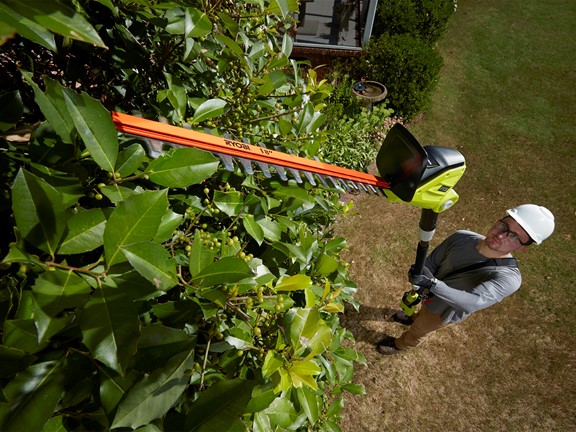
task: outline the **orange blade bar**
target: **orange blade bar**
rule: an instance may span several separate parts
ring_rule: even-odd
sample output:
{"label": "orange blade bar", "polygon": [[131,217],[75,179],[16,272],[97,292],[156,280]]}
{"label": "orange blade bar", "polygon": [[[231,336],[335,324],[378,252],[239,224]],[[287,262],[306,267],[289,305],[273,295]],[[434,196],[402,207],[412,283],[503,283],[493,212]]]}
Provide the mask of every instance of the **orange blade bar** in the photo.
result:
{"label": "orange blade bar", "polygon": [[204,150],[285,167],[348,180],[390,190],[390,184],[380,177],[369,174],[336,166],[321,162],[224,138],[179,127],[116,112],[112,112],[112,119],[117,130],[130,134],[181,145],[194,147]]}

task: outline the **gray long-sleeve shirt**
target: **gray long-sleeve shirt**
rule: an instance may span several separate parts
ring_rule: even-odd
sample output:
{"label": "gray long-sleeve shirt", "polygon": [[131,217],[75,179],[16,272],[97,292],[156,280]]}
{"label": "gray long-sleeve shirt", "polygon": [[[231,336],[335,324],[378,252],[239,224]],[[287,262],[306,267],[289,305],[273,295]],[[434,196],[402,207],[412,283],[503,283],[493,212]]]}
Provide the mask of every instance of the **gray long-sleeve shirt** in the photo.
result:
{"label": "gray long-sleeve shirt", "polygon": [[472,313],[495,304],[516,291],[521,285],[521,272],[516,268],[505,266],[488,266],[468,271],[464,273],[451,273],[454,271],[488,259],[477,251],[477,243],[484,236],[470,231],[458,231],[446,239],[432,251],[426,261],[426,266],[439,281],[430,291],[435,295],[426,301],[426,306],[429,311],[436,314],[441,314],[444,323],[456,323],[464,320]]}

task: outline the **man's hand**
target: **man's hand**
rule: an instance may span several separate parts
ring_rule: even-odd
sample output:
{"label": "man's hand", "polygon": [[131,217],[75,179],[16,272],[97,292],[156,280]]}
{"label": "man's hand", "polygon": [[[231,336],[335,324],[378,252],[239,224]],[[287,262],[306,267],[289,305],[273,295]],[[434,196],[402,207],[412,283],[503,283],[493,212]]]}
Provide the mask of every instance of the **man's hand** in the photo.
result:
{"label": "man's hand", "polygon": [[433,275],[427,267],[424,267],[423,274],[419,275],[414,274],[414,266],[411,267],[408,273],[408,278],[411,284],[414,285],[419,286],[422,290],[426,289],[430,289],[437,281]]}

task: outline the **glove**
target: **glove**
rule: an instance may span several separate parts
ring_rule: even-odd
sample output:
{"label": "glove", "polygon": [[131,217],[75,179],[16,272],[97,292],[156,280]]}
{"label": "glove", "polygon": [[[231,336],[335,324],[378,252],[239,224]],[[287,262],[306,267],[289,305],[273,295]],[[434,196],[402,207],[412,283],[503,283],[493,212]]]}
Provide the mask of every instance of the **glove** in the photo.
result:
{"label": "glove", "polygon": [[408,278],[411,284],[417,286],[421,288],[421,290],[417,290],[420,292],[426,289],[430,289],[437,281],[437,280],[427,267],[424,267],[423,274],[419,275],[414,274],[414,266],[411,266],[408,274]]}

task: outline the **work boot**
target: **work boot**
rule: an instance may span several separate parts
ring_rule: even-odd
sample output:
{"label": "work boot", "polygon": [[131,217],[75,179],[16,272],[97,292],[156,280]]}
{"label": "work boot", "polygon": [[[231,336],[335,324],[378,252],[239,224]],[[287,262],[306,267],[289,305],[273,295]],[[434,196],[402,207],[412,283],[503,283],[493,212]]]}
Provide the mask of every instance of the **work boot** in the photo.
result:
{"label": "work boot", "polygon": [[402,352],[395,346],[395,337],[387,336],[377,343],[376,348],[379,353],[383,355],[392,355]]}
{"label": "work boot", "polygon": [[407,315],[404,311],[398,310],[400,311],[397,311],[393,314],[392,319],[396,322],[406,325],[411,325],[414,321],[412,317]]}

